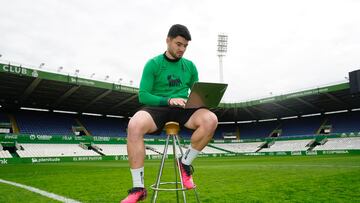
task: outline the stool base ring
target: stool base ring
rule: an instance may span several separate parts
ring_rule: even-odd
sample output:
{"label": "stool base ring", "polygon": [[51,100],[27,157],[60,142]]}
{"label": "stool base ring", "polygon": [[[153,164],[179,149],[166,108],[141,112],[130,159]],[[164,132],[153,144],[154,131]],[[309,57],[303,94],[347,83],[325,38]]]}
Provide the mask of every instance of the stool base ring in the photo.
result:
{"label": "stool base ring", "polygon": [[[196,184],[194,187],[195,188],[190,189],[184,188],[157,188],[156,189],[155,184],[153,184],[149,187],[153,190],[156,191],[182,191],[191,190],[196,188]],[[168,185],[172,184],[176,185],[176,184],[180,185],[182,183],[178,182],[162,182],[158,185],[160,186],[161,185]]]}

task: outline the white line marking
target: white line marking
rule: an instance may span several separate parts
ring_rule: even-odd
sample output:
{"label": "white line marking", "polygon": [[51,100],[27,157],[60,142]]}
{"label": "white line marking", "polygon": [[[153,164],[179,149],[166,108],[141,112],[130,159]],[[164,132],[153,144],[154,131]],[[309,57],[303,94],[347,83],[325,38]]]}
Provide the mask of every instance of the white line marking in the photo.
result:
{"label": "white line marking", "polygon": [[28,186],[14,182],[8,181],[1,179],[0,178],[0,182],[3,183],[11,185],[25,189],[35,193],[37,193],[43,196],[56,200],[67,203],[79,203],[81,202],[71,199],[58,195],[41,190],[30,186]]}

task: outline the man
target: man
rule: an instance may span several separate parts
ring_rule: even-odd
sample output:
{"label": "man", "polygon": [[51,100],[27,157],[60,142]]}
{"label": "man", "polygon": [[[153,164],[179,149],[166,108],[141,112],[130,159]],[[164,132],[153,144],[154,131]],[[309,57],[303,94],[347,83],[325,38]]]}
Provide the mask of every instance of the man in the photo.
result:
{"label": "man", "polygon": [[145,104],[145,107],[138,111],[130,120],[128,125],[127,148],[133,183],[133,188],[128,191],[128,195],[121,203],[134,203],[145,199],[147,194],[144,184],[144,166],[145,148],[143,139],[145,134],[160,134],[165,123],[169,121],[176,121],[182,126],[194,130],[191,139],[191,144],[180,161],[181,172],[184,186],[188,189],[194,188],[190,166],[193,161],[201,150],[205,147],[212,138],[218,123],[217,116],[206,108],[188,109],[184,109],[189,90],[198,79],[198,73],[194,64],[189,60],[182,57],[191,39],[191,35],[186,27],[179,24],[174,24],[170,29],[166,40],[167,46],[166,52],[151,59],[145,65],[140,83],[139,98],[140,103]]}

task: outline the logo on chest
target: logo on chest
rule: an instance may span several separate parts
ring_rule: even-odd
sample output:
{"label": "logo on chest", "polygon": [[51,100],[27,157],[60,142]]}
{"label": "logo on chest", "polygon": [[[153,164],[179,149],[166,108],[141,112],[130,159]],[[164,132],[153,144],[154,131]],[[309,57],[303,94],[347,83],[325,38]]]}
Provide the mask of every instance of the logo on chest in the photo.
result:
{"label": "logo on chest", "polygon": [[178,76],[174,75],[168,75],[167,78],[169,87],[181,86],[182,84],[182,82]]}

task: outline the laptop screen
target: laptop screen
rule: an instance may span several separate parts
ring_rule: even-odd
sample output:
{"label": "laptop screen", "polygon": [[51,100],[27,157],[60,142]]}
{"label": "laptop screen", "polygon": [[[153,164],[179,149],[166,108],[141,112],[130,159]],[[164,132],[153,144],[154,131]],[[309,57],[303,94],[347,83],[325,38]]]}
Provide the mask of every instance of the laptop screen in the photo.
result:
{"label": "laptop screen", "polygon": [[188,99],[186,103],[185,108],[197,108],[202,107],[213,108],[217,107],[221,100],[226,90],[228,85],[223,83],[216,83],[200,82],[196,82],[191,89],[191,91]]}

